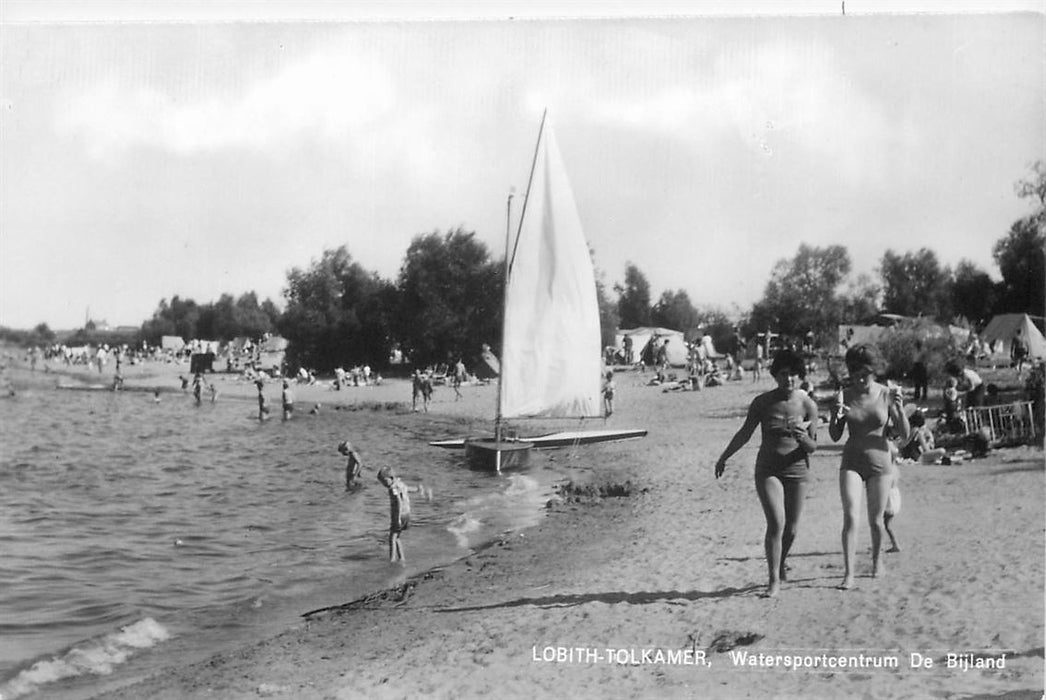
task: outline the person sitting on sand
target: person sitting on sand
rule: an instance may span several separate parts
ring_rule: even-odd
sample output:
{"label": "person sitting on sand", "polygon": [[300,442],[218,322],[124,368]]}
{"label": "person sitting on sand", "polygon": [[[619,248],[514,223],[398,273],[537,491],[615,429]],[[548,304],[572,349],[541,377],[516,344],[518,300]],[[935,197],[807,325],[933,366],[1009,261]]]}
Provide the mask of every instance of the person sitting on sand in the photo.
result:
{"label": "person sitting on sand", "polygon": [[840,441],[845,428],[849,430],[849,436],[844,446],[839,477],[840,493],[843,512],[842,544],[844,560],[844,578],[838,587],[845,590],[853,586],[854,573],[853,562],[862,485],[866,494],[872,549],[872,577],[882,574],[881,551],[886,503],[891,483],[889,473],[892,466],[890,442],[884,431],[888,424],[892,424],[894,431],[902,442],[908,441],[910,427],[899,388],[890,388],[875,381],[875,373],[880,359],[873,345],[860,344],[850,348],[844,356],[850,382],[839,394],[829,422],[829,434],[833,441]]}
{"label": "person sitting on sand", "polygon": [[755,465],[755,487],[767,521],[764,542],[768,571],[767,597],[778,594],[781,582],[786,580],[786,559],[795,539],[804,501],[809,470],[809,456],[816,448],[817,405],[807,394],[798,390],[798,380],[805,375],[805,366],[801,357],[787,349],[776,353],[769,371],[778,387],[755,397],[749,407],[746,419],[715,464],[715,475],[717,479],[723,474],[727,460],[750,440],[757,426],[761,426],[761,442]]}
{"label": "person sitting on sand", "polygon": [[944,449],[935,447],[935,439],[933,433],[926,424],[925,417],[922,412],[917,410],[909,417],[910,433],[909,440],[900,447],[899,455],[902,459],[921,462],[927,464],[931,464],[943,458],[946,453]]}
{"label": "person sitting on sand", "polygon": [[353,490],[359,486],[358,481],[362,471],[362,461],[359,454],[347,439],[338,445],[338,452],[347,457],[345,473],[345,481],[346,491]]}
{"label": "person sitting on sand", "polygon": [[[377,479],[388,491],[390,503],[389,562],[405,561],[400,535],[411,524],[411,509],[409,493],[414,492],[425,494],[424,487],[420,483],[415,487],[411,487],[397,477],[390,467],[386,466],[380,469],[377,474]],[[427,496],[431,500],[431,490]]]}

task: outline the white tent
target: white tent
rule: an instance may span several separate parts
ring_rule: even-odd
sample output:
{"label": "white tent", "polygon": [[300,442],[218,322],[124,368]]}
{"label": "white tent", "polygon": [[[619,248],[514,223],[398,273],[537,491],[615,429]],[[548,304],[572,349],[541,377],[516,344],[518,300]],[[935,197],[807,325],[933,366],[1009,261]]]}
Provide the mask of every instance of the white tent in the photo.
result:
{"label": "white tent", "polygon": [[181,337],[177,336],[164,335],[161,339],[161,348],[164,350],[171,350],[177,352],[181,350],[185,347],[186,343]]}
{"label": "white tent", "polygon": [[688,362],[689,353],[683,332],[665,328],[653,327],[639,327],[631,329],[619,329],[615,335],[615,347],[623,352],[624,344],[624,338],[628,335],[632,340],[632,350],[635,363],[641,361],[644,349],[653,340],[656,348],[668,340],[668,356],[669,364],[673,366],[684,367]]}
{"label": "white tent", "polygon": [[1020,337],[1028,351],[1028,357],[1035,358],[1046,358],[1046,339],[1034,324],[1028,314],[1001,314],[992,318],[988,325],[980,335],[983,342],[986,342],[991,349],[991,358],[1010,358],[1014,340]]}

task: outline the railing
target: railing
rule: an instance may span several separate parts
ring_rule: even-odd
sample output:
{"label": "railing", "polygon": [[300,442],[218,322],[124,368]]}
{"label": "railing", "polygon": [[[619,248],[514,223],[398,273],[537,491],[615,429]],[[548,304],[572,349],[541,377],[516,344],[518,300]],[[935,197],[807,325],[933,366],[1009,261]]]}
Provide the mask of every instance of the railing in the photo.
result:
{"label": "railing", "polygon": [[1014,444],[1028,442],[1035,436],[1035,424],[1031,401],[1027,401],[1001,405],[969,408],[964,411],[968,432],[976,432],[984,428],[988,430],[991,444]]}

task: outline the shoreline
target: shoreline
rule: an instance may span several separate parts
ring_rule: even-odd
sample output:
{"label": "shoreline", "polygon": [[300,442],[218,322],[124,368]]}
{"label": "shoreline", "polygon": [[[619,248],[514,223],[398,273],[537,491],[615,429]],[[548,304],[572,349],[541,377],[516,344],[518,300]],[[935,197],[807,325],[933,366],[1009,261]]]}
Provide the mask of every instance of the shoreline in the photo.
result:
{"label": "shoreline", "polygon": [[[120,687],[101,686],[97,698],[206,698],[499,697],[840,697],[985,696],[1040,697],[1043,689],[1043,452],[1037,447],[1008,448],[958,466],[901,465],[905,508],[894,523],[903,552],[887,556],[885,578],[867,578],[867,525],[859,531],[857,588],[844,592],[833,588],[841,576],[837,475],[839,451],[823,431],[793,557],[791,580],[776,599],[761,598],[766,576],[762,549],[763,519],[751,482],[755,439],[730,462],[723,480],[712,478],[714,459],[738,427],[750,398],[771,384],[732,383],[700,392],[665,393],[644,384],[649,375],[621,373],[614,426],[638,424],[651,430],[645,440],[553,452],[588,483],[632,483],[631,496],[555,500],[538,525],[505,535],[462,559],[412,576],[402,596],[384,590],[356,601],[337,601],[274,637],[243,640],[239,648]],[[455,403],[450,388],[438,393],[432,416],[460,416],[463,432],[481,411],[489,392],[467,392],[468,400]],[[760,654],[767,658],[868,658],[866,667],[787,669],[759,664]],[[1005,668],[947,668],[948,653],[998,657],[1006,653]],[[391,385],[352,398],[391,397],[409,407],[409,384]],[[899,659],[899,668],[881,667],[889,659]],[[933,666],[912,667],[913,657]]]}

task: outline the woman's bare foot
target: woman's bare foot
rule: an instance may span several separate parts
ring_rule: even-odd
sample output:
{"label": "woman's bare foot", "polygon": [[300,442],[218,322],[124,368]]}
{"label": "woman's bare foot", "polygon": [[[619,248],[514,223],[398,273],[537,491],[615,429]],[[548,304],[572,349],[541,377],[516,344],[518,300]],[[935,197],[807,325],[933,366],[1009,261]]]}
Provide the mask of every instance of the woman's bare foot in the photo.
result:
{"label": "woman's bare foot", "polygon": [[853,576],[850,574],[846,574],[840,584],[836,588],[840,590],[848,590],[853,588]]}
{"label": "woman's bare foot", "polygon": [[780,582],[772,582],[768,584],[766,591],[765,591],[762,597],[771,598],[777,596],[780,590]]}
{"label": "woman's bare foot", "polygon": [[782,564],[779,571],[779,577],[780,581],[784,582],[788,581],[788,573],[791,567],[784,564]]}
{"label": "woman's bare foot", "polygon": [[886,553],[897,553],[901,551],[901,549],[895,544],[890,547],[890,548],[886,550]]}
{"label": "woman's bare foot", "polygon": [[885,573],[885,569],[880,560],[873,560],[872,564],[871,577],[874,578],[879,578],[883,577]]}

